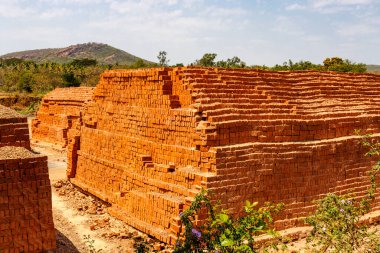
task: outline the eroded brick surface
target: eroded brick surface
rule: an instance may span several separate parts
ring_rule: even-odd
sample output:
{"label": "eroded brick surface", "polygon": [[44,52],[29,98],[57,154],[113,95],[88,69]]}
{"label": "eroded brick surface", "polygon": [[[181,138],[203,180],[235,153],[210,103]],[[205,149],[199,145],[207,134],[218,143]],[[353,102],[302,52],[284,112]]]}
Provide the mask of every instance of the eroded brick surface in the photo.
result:
{"label": "eroded brick surface", "polygon": [[67,134],[70,129],[75,127],[76,122],[80,115],[80,112],[86,102],[91,98],[94,88],[88,87],[77,87],[73,88],[57,88],[51,92],[44,96],[39,110],[36,117],[32,123],[32,135],[33,139],[41,140],[54,143],[61,144],[64,148],[67,144]]}
{"label": "eroded brick surface", "polygon": [[29,131],[28,128],[27,118],[14,111],[9,108],[0,105],[0,147],[7,146],[13,146],[24,147],[30,149]]}
{"label": "eroded brick surface", "polygon": [[188,68],[165,69],[119,70],[105,72],[94,92],[93,100],[86,105],[80,124],[69,132],[68,157],[68,175],[73,183],[112,204],[112,213],[139,229],[169,243],[173,243],[179,230],[179,213],[190,204],[191,199],[202,187],[211,190],[213,199],[222,201],[222,207],[238,214],[245,200],[283,202],[286,208],[276,223],[278,229],[301,225],[303,217],[313,210],[312,202],[328,192],[345,193],[352,192],[362,197],[368,185],[366,173],[373,162],[363,155],[365,151],[357,144],[360,137],[353,135],[354,129],[360,129],[375,134],[373,138],[378,139],[380,114],[379,105],[380,76],[368,74],[341,74],[329,72],[273,72],[239,69]]}

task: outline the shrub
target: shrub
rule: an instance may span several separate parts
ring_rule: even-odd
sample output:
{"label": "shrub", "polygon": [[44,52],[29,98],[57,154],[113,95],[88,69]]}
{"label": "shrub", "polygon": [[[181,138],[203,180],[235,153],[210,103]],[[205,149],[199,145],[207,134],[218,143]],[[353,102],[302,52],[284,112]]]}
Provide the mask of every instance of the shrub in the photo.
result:
{"label": "shrub", "polygon": [[[360,220],[364,215],[370,211],[371,205],[375,197],[376,185],[376,176],[380,169],[380,162],[377,162],[375,166],[369,171],[370,181],[370,186],[366,195],[362,200],[358,200],[355,196],[349,195],[339,196],[335,194],[329,194],[325,197],[317,202],[317,208],[316,213],[306,218],[306,222],[313,227],[311,234],[308,236],[307,241],[320,252],[356,252],[360,251],[365,252],[380,252],[380,237],[376,235],[377,231],[373,229],[369,229],[367,225],[361,224]],[[369,135],[365,135],[362,145],[370,149],[366,154],[367,156],[379,155],[379,144],[375,142],[370,141]]]}
{"label": "shrub", "polygon": [[83,58],[85,59],[74,59],[70,64],[76,67],[82,68],[85,67],[96,66],[97,64],[97,60],[95,59]]}
{"label": "shrub", "polygon": [[80,86],[80,82],[75,76],[73,72],[67,72],[63,74],[62,77],[64,83],[63,84],[64,87],[78,87]]}
{"label": "shrub", "polygon": [[307,218],[306,222],[313,227],[313,229],[307,240],[310,243],[321,252],[356,252],[362,248],[366,252],[379,252],[380,248],[380,241],[375,231],[370,231],[368,227],[360,224],[359,220],[365,213],[363,206],[358,203],[354,198],[350,198],[346,196],[341,197],[334,194],[329,194],[324,198],[317,202],[317,209],[316,213]]}
{"label": "shrub", "polygon": [[35,86],[35,81],[32,74],[28,72],[23,72],[25,73],[22,73],[17,83],[17,89],[20,91],[24,92],[31,93],[33,89],[34,84]]}
{"label": "shrub", "polygon": [[[179,237],[174,252],[203,252],[206,250],[209,252],[256,252],[257,248],[253,237],[264,234],[275,236],[276,232],[269,227],[273,223],[272,214],[278,213],[281,209],[283,205],[271,205],[267,204],[262,207],[257,207],[258,203],[251,203],[247,201],[244,207],[244,215],[239,217],[230,216],[226,210],[216,211],[207,196],[204,189],[195,198],[190,207],[179,215],[184,228],[183,237]],[[202,225],[195,224],[196,216],[202,212],[207,213],[208,218],[204,220]]]}

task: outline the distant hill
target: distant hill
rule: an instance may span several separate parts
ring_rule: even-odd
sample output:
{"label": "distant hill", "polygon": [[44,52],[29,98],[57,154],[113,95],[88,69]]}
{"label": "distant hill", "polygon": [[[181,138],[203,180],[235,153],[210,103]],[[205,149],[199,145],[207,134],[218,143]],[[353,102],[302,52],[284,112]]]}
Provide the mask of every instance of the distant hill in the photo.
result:
{"label": "distant hill", "polygon": [[368,72],[380,74],[380,65],[367,65],[366,68],[367,66],[367,70]]}
{"label": "distant hill", "polygon": [[[81,59],[88,58],[97,60],[98,64],[111,64],[128,65],[132,64],[141,58],[128,53],[124,51],[113,47],[106,44],[98,43],[87,43],[83,44],[72,45],[64,48],[38,49],[11,53],[0,56],[0,58],[7,59],[12,58],[16,58],[33,61],[37,63],[53,62],[62,64],[64,63],[68,63],[75,59]],[[149,63],[151,62],[141,59],[144,61]]]}

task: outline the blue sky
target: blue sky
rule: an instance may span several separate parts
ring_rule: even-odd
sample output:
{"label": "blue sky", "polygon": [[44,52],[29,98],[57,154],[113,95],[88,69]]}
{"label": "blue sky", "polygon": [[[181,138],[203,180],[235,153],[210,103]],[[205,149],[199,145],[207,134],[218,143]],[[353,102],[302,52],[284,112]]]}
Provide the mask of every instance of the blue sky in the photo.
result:
{"label": "blue sky", "polygon": [[180,63],[188,64],[199,58],[206,52],[218,53],[218,60],[238,56],[248,64],[271,65],[290,59],[295,61],[304,60],[320,63],[327,57],[338,56],[358,62],[380,65],[380,0],[306,0],[302,1],[288,0],[37,0],[33,1],[21,0],[0,0],[0,55],[10,52],[30,49],[63,47],[73,44],[89,42],[100,42],[108,44],[149,60],[155,61],[159,51],[166,50],[171,64]]}

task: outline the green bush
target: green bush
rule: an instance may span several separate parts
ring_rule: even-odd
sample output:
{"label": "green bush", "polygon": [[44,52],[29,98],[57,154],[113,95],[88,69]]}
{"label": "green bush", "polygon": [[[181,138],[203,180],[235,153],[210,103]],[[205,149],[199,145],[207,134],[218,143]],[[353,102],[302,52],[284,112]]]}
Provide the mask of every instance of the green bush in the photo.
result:
{"label": "green bush", "polygon": [[[230,215],[224,210],[216,211],[207,196],[206,191],[202,190],[195,198],[190,207],[179,215],[184,229],[183,234],[180,238],[179,236],[174,253],[191,252],[252,252],[256,252],[257,248],[254,237],[259,235],[266,234],[276,236],[275,231],[269,227],[273,222],[272,215],[281,211],[282,205],[266,205],[262,207],[257,207],[257,203],[251,203],[247,201],[244,207],[244,215],[237,217]],[[208,217],[202,225],[195,225],[196,217],[199,213],[207,213]]]}
{"label": "green bush", "polygon": [[97,60],[95,59],[83,58],[85,59],[75,59],[69,64],[79,68],[94,66],[98,65],[97,64]]}
{"label": "green bush", "polygon": [[380,252],[380,240],[376,234],[376,230],[372,231],[366,226],[360,224],[359,220],[366,212],[364,207],[357,202],[355,198],[351,198],[347,196],[338,196],[334,194],[329,194],[324,198],[317,202],[317,209],[316,213],[307,218],[306,222],[313,227],[312,233],[308,236],[307,241],[312,244],[316,251],[321,252],[356,252],[362,249],[365,252]]}
{"label": "green bush", "polygon": [[32,74],[29,72],[23,72],[20,76],[18,81],[17,83],[17,87],[18,91],[24,92],[31,93],[33,89],[34,84],[35,86],[35,81]]}
{"label": "green bush", "polygon": [[79,87],[80,85],[80,81],[75,76],[73,72],[67,72],[62,75],[63,82],[63,86],[66,87]]}
{"label": "green bush", "polygon": [[[314,214],[306,218],[306,222],[313,227],[312,231],[308,237],[307,240],[317,252],[380,252],[380,240],[376,230],[372,229],[365,225],[360,223],[360,219],[371,210],[371,205],[375,198],[375,192],[377,187],[376,182],[376,177],[380,169],[380,162],[377,162],[373,168],[369,172],[370,186],[365,197],[360,200],[351,195],[339,196],[335,194],[329,194],[325,197],[317,202],[317,209]],[[371,141],[370,136],[365,135],[361,145],[368,148],[367,156],[379,156],[379,143]]]}

